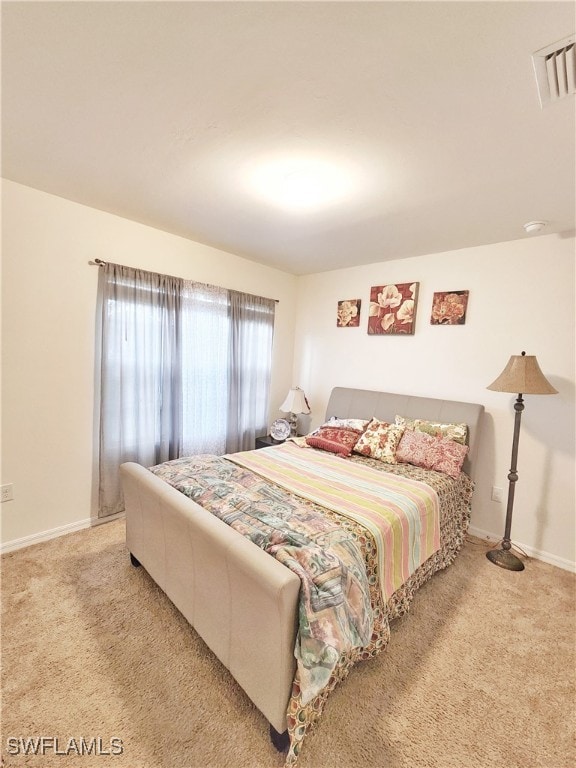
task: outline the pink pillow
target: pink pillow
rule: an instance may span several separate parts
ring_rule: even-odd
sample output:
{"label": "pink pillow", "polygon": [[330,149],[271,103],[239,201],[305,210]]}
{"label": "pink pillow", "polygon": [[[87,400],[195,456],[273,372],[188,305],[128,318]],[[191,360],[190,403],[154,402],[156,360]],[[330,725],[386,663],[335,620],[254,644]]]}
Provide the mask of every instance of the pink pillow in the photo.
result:
{"label": "pink pillow", "polygon": [[446,474],[455,479],[459,476],[464,460],[469,449],[468,446],[462,445],[449,438],[442,438],[434,437],[423,432],[407,430],[403,434],[396,451],[396,458],[398,462],[409,463],[422,468],[435,470]]}
{"label": "pink pillow", "polygon": [[318,431],[306,437],[306,442],[309,446],[337,454],[343,456],[350,456],[353,448],[362,433],[361,430],[347,428],[327,427],[321,427]]}

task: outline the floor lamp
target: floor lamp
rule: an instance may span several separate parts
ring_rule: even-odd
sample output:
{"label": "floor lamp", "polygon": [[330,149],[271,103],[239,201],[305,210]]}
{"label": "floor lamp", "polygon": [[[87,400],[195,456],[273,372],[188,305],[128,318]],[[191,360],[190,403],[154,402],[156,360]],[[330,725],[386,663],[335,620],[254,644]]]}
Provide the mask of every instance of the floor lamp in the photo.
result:
{"label": "floor lamp", "polygon": [[518,356],[513,354],[499,377],[487,388],[494,391],[513,393],[519,393],[514,405],[515,419],[512,449],[511,468],[508,475],[509,485],[507,508],[504,537],[501,543],[501,548],[488,551],[486,555],[490,561],[501,567],[509,570],[520,571],[524,569],[524,565],[520,559],[510,551],[511,547],[510,535],[511,529],[515,484],[518,479],[517,462],[519,438],[521,418],[524,407],[523,394],[556,394],[557,390],[547,381],[539,366],[535,356],[528,356],[523,352]]}

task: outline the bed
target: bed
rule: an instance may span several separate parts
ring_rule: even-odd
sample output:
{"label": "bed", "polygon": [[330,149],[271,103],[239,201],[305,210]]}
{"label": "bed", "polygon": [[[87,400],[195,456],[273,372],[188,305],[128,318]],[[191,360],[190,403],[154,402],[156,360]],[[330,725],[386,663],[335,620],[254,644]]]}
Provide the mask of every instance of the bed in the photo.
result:
{"label": "bed", "polygon": [[[413,440],[420,424],[465,425],[462,471],[451,477],[442,472],[398,462],[392,464],[355,452],[349,458],[312,446],[312,438],[226,457],[193,457],[148,469],[134,463],[122,464],[121,472],[126,507],[127,545],[133,565],[142,565],[225,666],[269,722],[272,740],[278,749],[288,749],[286,764],[295,764],[306,733],[318,719],[332,688],[344,679],[354,664],[381,651],[389,640],[389,622],[407,611],[417,587],[451,563],[462,545],[469,520],[482,405],[456,401],[337,387],[331,393],[324,420],[363,420],[365,432],[355,423],[362,437],[381,421]],[[238,515],[251,504],[267,513],[293,505],[307,519],[321,514],[327,521],[317,541],[332,540],[345,559],[334,588],[332,562],[326,567],[325,592],[311,597],[297,552],[292,546],[276,546],[275,534],[266,533],[269,554],[263,547],[258,519],[255,534]],[[373,545],[378,536],[362,518],[339,514],[341,500],[332,498],[356,488],[356,507],[375,508],[372,502],[364,504],[360,493],[369,481],[384,484],[412,484],[405,497],[430,493],[411,536],[420,559],[399,550],[395,565]],[[312,663],[308,655],[316,636],[306,634],[306,610],[319,610],[320,626],[326,614],[335,615],[335,624],[353,647],[334,645],[347,650],[319,649]],[[304,488],[305,469],[312,460],[318,464],[313,484]],[[336,590],[349,598],[345,609],[331,604]],[[198,466],[208,461],[206,479],[201,481]],[[344,470],[348,473],[342,483],[334,473]],[[366,603],[370,603],[370,626],[366,625]],[[366,569],[358,571],[359,551]],[[303,488],[292,488],[293,476]],[[180,485],[185,474],[190,485]]]}

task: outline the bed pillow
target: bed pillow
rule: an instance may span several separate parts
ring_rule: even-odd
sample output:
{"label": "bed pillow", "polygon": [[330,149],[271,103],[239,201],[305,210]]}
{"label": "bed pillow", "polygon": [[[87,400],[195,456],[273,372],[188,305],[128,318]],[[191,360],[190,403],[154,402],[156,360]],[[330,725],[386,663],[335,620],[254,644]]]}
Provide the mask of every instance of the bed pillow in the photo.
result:
{"label": "bed pillow", "polygon": [[333,417],[323,424],[322,427],[337,427],[355,429],[364,431],[370,420],[351,418],[339,418]]}
{"label": "bed pillow", "polygon": [[306,444],[311,447],[323,450],[343,456],[350,456],[355,445],[362,433],[359,429],[344,428],[328,426],[324,426],[319,429],[305,438]]}
{"label": "bed pillow", "polygon": [[402,426],[407,430],[422,432],[435,437],[445,437],[466,446],[468,435],[468,426],[464,423],[444,423],[436,422],[420,419],[411,419],[396,415],[395,422],[397,425]]}
{"label": "bed pillow", "polygon": [[370,420],[350,418],[341,418],[333,417],[306,435],[298,437],[291,437],[287,439],[302,448],[312,447],[306,440],[310,437],[316,437],[321,429],[326,428],[339,428],[359,430],[360,433],[364,431]]}
{"label": "bed pillow", "polygon": [[354,451],[362,455],[377,459],[385,463],[393,464],[397,462],[395,456],[397,446],[404,431],[403,427],[373,418],[370,422],[354,447]]}
{"label": "bed pillow", "polygon": [[447,437],[434,437],[424,432],[414,431],[406,428],[398,445],[396,452],[396,458],[398,462],[411,464],[418,467],[435,470],[446,474],[453,478],[458,478],[465,458],[468,452],[469,448]]}

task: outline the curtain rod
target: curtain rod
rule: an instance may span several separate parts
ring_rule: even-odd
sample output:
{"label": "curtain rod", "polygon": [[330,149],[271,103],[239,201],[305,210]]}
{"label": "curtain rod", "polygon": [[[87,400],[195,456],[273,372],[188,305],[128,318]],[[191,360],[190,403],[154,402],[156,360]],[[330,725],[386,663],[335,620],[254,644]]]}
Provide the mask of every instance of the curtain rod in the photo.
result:
{"label": "curtain rod", "polygon": [[[104,266],[108,263],[100,259],[96,258],[97,259],[93,260],[88,261],[88,264],[94,266]],[[276,299],[271,300],[278,304],[280,300]],[[158,274],[156,273],[152,273],[147,270],[140,270],[152,274]],[[266,297],[256,297],[259,298],[268,298]],[[255,294],[247,294],[250,295],[255,296]],[[235,290],[233,289],[225,289],[228,290]],[[174,278],[177,279],[183,279],[181,278]],[[168,277],[174,277],[173,275]],[[271,299],[266,299],[269,300]]]}

